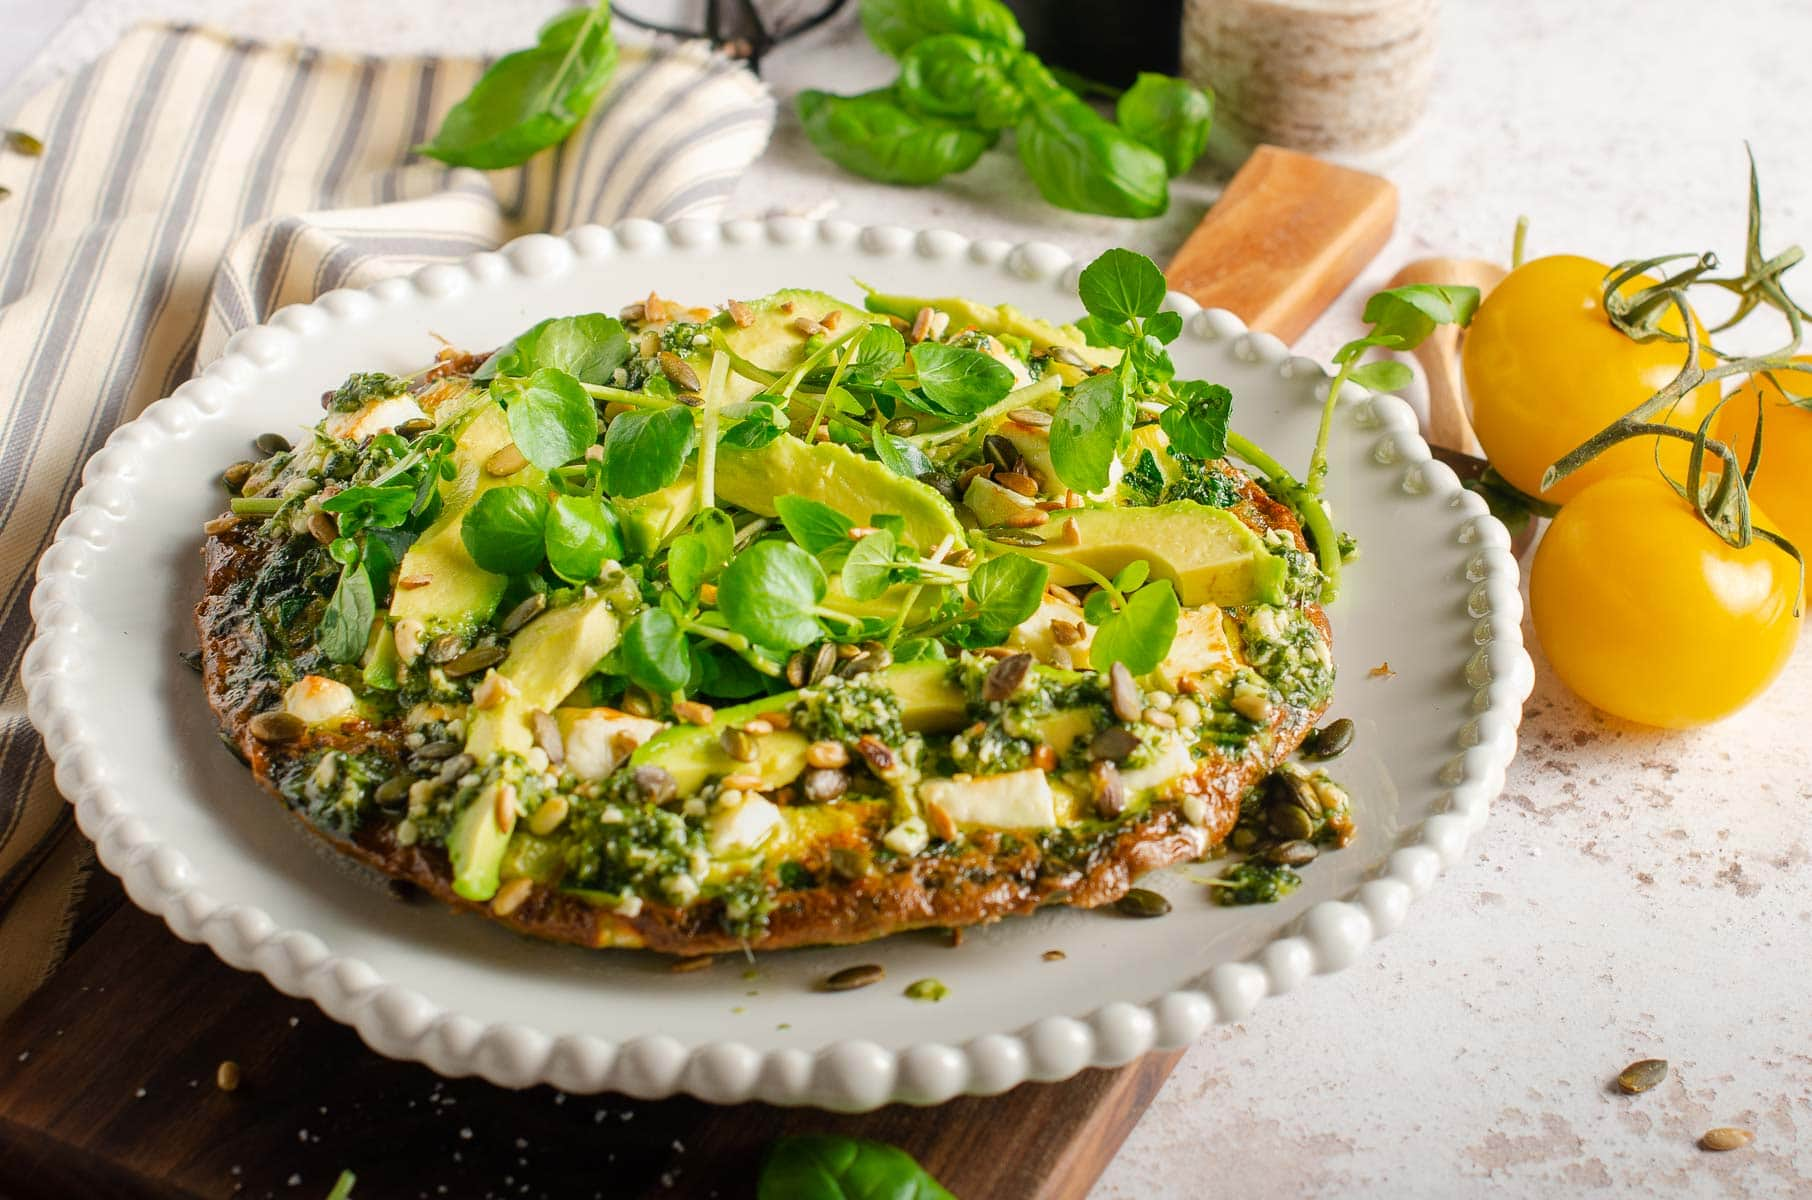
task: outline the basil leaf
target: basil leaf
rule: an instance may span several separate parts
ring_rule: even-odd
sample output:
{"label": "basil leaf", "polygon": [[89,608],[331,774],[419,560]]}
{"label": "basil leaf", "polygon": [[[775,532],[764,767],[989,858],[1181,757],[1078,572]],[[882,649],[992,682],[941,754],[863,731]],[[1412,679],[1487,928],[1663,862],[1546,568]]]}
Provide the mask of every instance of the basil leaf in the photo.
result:
{"label": "basil leaf", "polygon": [[880,529],[858,541],[851,547],[841,570],[841,588],[851,599],[862,601],[879,598],[894,582],[897,542],[894,533],[886,529]]}
{"label": "basil leaf", "polygon": [[1157,506],[1164,490],[1165,480],[1162,470],[1151,450],[1146,449],[1141,451],[1134,466],[1124,474],[1121,480],[1121,487],[1136,504],[1143,506]]}
{"label": "basil leaf", "polygon": [[1414,379],[1413,373],[1407,365],[1393,360],[1379,360],[1363,364],[1349,373],[1348,378],[1353,383],[1379,392],[1394,392],[1409,385]]}
{"label": "basil leaf", "polygon": [[1036,612],[1042,600],[1050,569],[1044,564],[1018,554],[1006,553],[980,563],[971,574],[967,592],[977,609],[974,622],[977,632],[990,643],[1002,640],[1018,625]]}
{"label": "basil leaf", "polygon": [[918,387],[935,412],[958,419],[970,418],[1006,396],[1013,389],[1014,375],[1004,363],[978,350],[936,342],[922,342],[912,347],[909,355],[917,376]]}
{"label": "basil leaf", "polygon": [[316,645],[329,660],[338,663],[351,663],[362,657],[367,646],[376,611],[376,602],[369,572],[360,562],[344,564],[338,584],[317,626]]}
{"label": "basil leaf", "polygon": [[1078,295],[1091,316],[1102,322],[1124,324],[1140,318],[1156,316],[1168,290],[1163,273],[1149,257],[1126,249],[1114,248],[1103,253],[1082,270],[1078,284]]}
{"label": "basil leaf", "polygon": [[555,368],[582,382],[600,385],[611,384],[615,372],[629,360],[630,350],[626,333],[618,319],[595,313],[545,320],[517,337],[506,350],[494,355],[494,375],[527,376],[542,368]]}
{"label": "basil leaf", "polygon": [[1145,218],[1162,214],[1168,208],[1168,174],[1163,157],[1130,137],[1072,93],[1058,85],[1043,66],[1027,57],[1015,64],[1015,79],[1028,96],[1027,108],[1014,129],[1020,161],[1046,201],[1061,208],[1116,217]]}
{"label": "basil leaf", "polygon": [[1011,47],[954,33],[937,34],[913,44],[900,59],[900,74],[895,86],[900,101],[912,110],[924,114],[972,123],[991,132],[1006,128],[1020,117],[1026,99],[1011,78],[1011,64],[1021,52]]}
{"label": "basil leaf", "polygon": [[1119,96],[1116,107],[1117,123],[1131,136],[1164,157],[1169,174],[1174,178],[1187,172],[1200,157],[1207,144],[1213,120],[1213,95],[1177,77],[1141,72],[1133,86]]}
{"label": "basil leaf", "polygon": [[1126,428],[1127,417],[1122,376],[1118,372],[1090,376],[1065,394],[1054,412],[1050,437],[1053,466],[1064,483],[1079,492],[1094,493],[1106,487],[1110,480],[1110,467]]}
{"label": "basil leaf", "polygon": [[592,7],[568,10],[543,25],[536,46],[503,56],[486,71],[469,94],[448,112],[432,142],[414,148],[417,152],[455,166],[494,170],[518,165],[545,148],[565,139],[592,108],[614,72],[617,56],[607,0]]}
{"label": "basil leaf", "polygon": [[588,495],[557,496],[548,510],[545,526],[546,553],[550,566],[561,578],[573,583],[584,583],[597,577],[604,562],[609,559],[619,559],[624,556],[615,513],[597,497]]}
{"label": "basil leaf", "polygon": [[1376,293],[1368,301],[1362,315],[1363,320],[1374,327],[1369,337],[1373,344],[1403,349],[1415,349],[1440,324],[1468,325],[1477,307],[1481,296],[1477,288],[1451,285],[1411,284]]}
{"label": "basil leaf", "polygon": [[1135,592],[1121,610],[1100,623],[1090,646],[1091,669],[1104,672],[1115,662],[1121,662],[1136,676],[1155,670],[1168,653],[1176,634],[1180,605],[1170,580],[1159,580]]}
{"label": "basil leaf", "polygon": [[363,529],[375,526],[390,527],[402,524],[410,515],[416,500],[416,488],[412,486],[359,486],[345,489],[322,501],[320,507],[324,511],[336,514],[341,535],[349,537]]}
{"label": "basil leaf", "polygon": [[597,418],[594,403],[580,382],[564,371],[542,367],[525,380],[499,376],[490,386],[491,394],[504,405],[512,440],[528,461],[545,470],[553,470],[581,456],[597,438]]}
{"label": "basil leaf", "polygon": [[1187,381],[1174,387],[1175,402],[1160,415],[1160,426],[1174,450],[1198,459],[1207,460],[1223,457],[1226,452],[1226,441],[1232,398],[1227,388],[1198,381]]}
{"label": "basil leaf", "polygon": [[880,462],[897,475],[917,479],[934,470],[934,464],[915,444],[905,439],[888,433],[878,425],[873,428],[871,436],[873,447]]}
{"label": "basil leaf", "polygon": [[686,687],[692,674],[686,636],[675,618],[659,608],[649,608],[639,612],[623,631],[621,646],[622,662],[631,680],[658,695],[668,695]]}
{"label": "basil leaf", "polygon": [[853,521],[837,510],[819,501],[795,495],[783,495],[776,498],[775,506],[782,523],[793,540],[811,554],[816,555],[836,546],[849,544],[848,532],[853,526]]}
{"label": "basil leaf", "polygon": [[544,556],[544,531],[549,506],[539,492],[522,486],[501,486],[484,491],[463,518],[460,527],[461,541],[478,567],[497,574],[514,575],[526,574],[538,568]]}
{"label": "basil leaf", "polygon": [[828,581],[816,560],[802,548],[786,541],[758,541],[729,563],[719,582],[718,607],[731,628],[758,645],[777,651],[791,651],[819,639],[824,631],[812,610],[825,596]]}
{"label": "basil leaf", "polygon": [[959,33],[1015,49],[1023,48],[1025,41],[1023,32],[1012,12],[997,0],[861,0],[860,11],[863,27],[876,46],[890,56],[898,58],[916,43],[938,34]]}
{"label": "basil leaf", "polygon": [[604,490],[610,495],[631,498],[671,485],[680,475],[698,437],[690,410],[680,406],[661,409],[630,411],[617,416],[609,423],[604,442],[603,473]]}
{"label": "basil leaf", "polygon": [[756,1200],[956,1200],[903,1150],[880,1143],[831,1135],[797,1135],[779,1138],[770,1150],[757,1183]]}
{"label": "basil leaf", "polygon": [[917,115],[900,106],[886,89],[847,97],[809,89],[800,92],[795,103],[806,136],[820,153],[850,172],[882,182],[920,187],[968,169],[994,143],[994,135],[932,117]]}

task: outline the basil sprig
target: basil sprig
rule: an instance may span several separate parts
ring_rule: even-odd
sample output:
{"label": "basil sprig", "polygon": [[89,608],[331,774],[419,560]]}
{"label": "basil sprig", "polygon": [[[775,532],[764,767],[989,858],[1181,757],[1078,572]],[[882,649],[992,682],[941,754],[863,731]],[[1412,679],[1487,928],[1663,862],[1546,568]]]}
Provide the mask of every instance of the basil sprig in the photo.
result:
{"label": "basil sprig", "polygon": [[757,1184],[756,1200],[956,1200],[953,1196],[903,1150],[881,1143],[832,1135],[798,1135],[779,1139],[770,1149]]}

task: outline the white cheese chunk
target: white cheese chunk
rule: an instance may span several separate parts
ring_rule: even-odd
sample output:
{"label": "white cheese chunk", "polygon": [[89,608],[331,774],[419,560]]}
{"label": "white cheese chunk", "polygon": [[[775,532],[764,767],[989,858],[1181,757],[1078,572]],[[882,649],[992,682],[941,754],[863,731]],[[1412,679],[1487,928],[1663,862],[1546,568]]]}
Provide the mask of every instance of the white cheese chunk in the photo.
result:
{"label": "white cheese chunk", "polygon": [[925,849],[929,842],[930,832],[924,820],[918,817],[911,817],[890,829],[883,839],[883,843],[887,848],[904,857],[913,857]]}
{"label": "white cheese chunk", "polygon": [[331,413],[323,420],[323,429],[330,435],[339,439],[359,440],[426,416],[412,395],[405,394],[373,401],[352,411]]}
{"label": "white cheese chunk", "polygon": [[1196,768],[1185,741],[1175,736],[1167,736],[1161,742],[1157,751],[1145,766],[1121,770],[1121,780],[1128,795],[1157,788],[1172,779],[1191,772]]}
{"label": "white cheese chunk", "polygon": [[[755,849],[769,838],[782,821],[782,815],[778,807],[757,792],[725,792],[709,823],[708,844],[712,857],[720,857]],[[735,797],[736,803],[722,802]]]}
{"label": "white cheese chunk", "polygon": [[1056,824],[1054,800],[1045,771],[1035,768],[1015,772],[978,777],[962,782],[952,779],[935,779],[920,785],[919,796],[924,802],[940,806],[956,824],[982,826],[999,829],[1049,828]]}
{"label": "white cheese chunk", "polygon": [[1080,607],[1047,597],[1032,615],[1013,630],[1005,644],[1012,649],[1029,653],[1040,662],[1050,664],[1059,658],[1059,644],[1051,634],[1052,621],[1060,621],[1083,628],[1080,640],[1064,646],[1070,661],[1065,665],[1080,669],[1089,669],[1089,647],[1095,628],[1087,625]]}
{"label": "white cheese chunk", "polygon": [[664,728],[661,722],[620,712],[609,707],[587,710],[561,710],[559,716],[571,718],[562,721],[565,767],[581,780],[600,780],[611,774],[632,751]]}
{"label": "white cheese chunk", "polygon": [[291,714],[311,725],[335,721],[351,715],[357,701],[352,690],[338,681],[315,675],[307,675],[287,688],[284,697],[284,708]]}
{"label": "white cheese chunk", "polygon": [[1177,632],[1163,665],[1164,675],[1174,678],[1189,675],[1198,675],[1217,670],[1232,670],[1241,665],[1226,634],[1222,610],[1213,604],[1196,608],[1185,609],[1179,614]]}

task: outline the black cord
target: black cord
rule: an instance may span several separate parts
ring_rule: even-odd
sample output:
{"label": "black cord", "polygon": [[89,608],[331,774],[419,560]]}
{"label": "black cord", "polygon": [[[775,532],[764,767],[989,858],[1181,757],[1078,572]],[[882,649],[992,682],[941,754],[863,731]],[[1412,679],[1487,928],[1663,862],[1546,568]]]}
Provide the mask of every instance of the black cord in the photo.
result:
{"label": "black cord", "polygon": [[797,25],[777,33],[771,32],[763,21],[755,0],[736,0],[741,16],[741,28],[750,31],[746,36],[727,18],[721,0],[707,0],[704,30],[683,28],[648,20],[617,6],[614,13],[617,18],[646,31],[682,38],[705,37],[721,48],[739,49],[752,68],[758,72],[761,58],[770,50],[786,41],[804,34],[824,24],[846,6],[848,0],[831,0],[821,9]]}

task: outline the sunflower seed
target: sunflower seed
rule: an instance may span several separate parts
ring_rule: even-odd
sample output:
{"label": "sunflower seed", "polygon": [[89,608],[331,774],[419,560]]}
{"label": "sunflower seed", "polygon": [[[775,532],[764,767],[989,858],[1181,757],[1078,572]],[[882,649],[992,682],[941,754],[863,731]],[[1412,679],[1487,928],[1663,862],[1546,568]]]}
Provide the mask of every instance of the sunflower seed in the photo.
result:
{"label": "sunflower seed", "polygon": [[1051,426],[1053,422],[1053,418],[1051,414],[1035,409],[1019,408],[1013,410],[1008,414],[1011,419],[1021,424],[1038,428],[1045,428]]}
{"label": "sunflower seed", "polygon": [[693,973],[710,968],[714,962],[713,956],[705,955],[673,959],[667,968],[671,974],[684,974]]}
{"label": "sunflower seed", "polygon": [[500,631],[506,636],[514,634],[545,610],[548,603],[546,595],[542,593],[533,593],[513,607],[500,624]]}
{"label": "sunflower seed", "polygon": [[714,720],[715,712],[711,705],[689,700],[680,700],[673,705],[674,718],[684,723],[699,726],[709,725]]}
{"label": "sunflower seed", "polygon": [[1353,721],[1347,718],[1340,718],[1314,732],[1304,743],[1303,752],[1305,757],[1318,760],[1332,759],[1342,754],[1351,746],[1357,731]]}
{"label": "sunflower seed", "polygon": [[1754,1134],[1746,1129],[1731,1127],[1719,1127],[1707,1131],[1701,1138],[1699,1143],[1703,1149],[1710,1151],[1728,1151],[1738,1149],[1748,1145],[1754,1140]]}
{"label": "sunflower seed", "polygon": [[696,393],[702,389],[702,381],[690,364],[671,351],[661,351],[657,359],[662,372],[670,382],[682,391]]}
{"label": "sunflower seed", "polygon": [[505,477],[522,470],[529,464],[526,457],[513,441],[504,445],[487,457],[483,465],[485,473],[493,477]]}
{"label": "sunflower seed", "polygon": [[1086,630],[1081,622],[1072,622],[1060,619],[1053,619],[1050,623],[1050,630],[1053,642],[1059,646],[1069,646],[1079,644],[1086,635]]}
{"label": "sunflower seed", "polygon": [[999,470],[993,477],[994,482],[1022,496],[1029,497],[1036,496],[1040,490],[1039,482],[1025,473],[1008,470]]}
{"label": "sunflower seed", "polygon": [[338,538],[339,534],[337,523],[332,515],[322,511],[315,511],[308,519],[307,526],[310,533],[318,542],[324,545],[330,544]]}
{"label": "sunflower seed", "polygon": [[1089,753],[1092,760],[1117,762],[1124,761],[1140,746],[1140,739],[1125,727],[1115,725],[1102,730],[1094,736],[1089,745]]}
{"label": "sunflower seed", "polygon": [[1030,673],[1033,663],[1032,655],[1025,653],[1019,653],[1000,660],[990,669],[983,682],[981,694],[983,700],[989,702],[1004,701],[1020,690]]}
{"label": "sunflower seed", "polygon": [[1640,1094],[1662,1083],[1668,1074],[1669,1064],[1665,1059],[1646,1059],[1634,1062],[1625,1068],[1616,1079],[1619,1089],[1626,1094]]}
{"label": "sunflower seed", "polygon": [[301,718],[285,711],[278,710],[261,713],[250,719],[247,726],[248,731],[256,740],[269,744],[285,743],[297,740],[305,733],[307,726]]}
{"label": "sunflower seed", "polygon": [[797,332],[808,337],[824,334],[827,330],[823,324],[806,316],[799,316],[792,321],[792,328]]}
{"label": "sunflower seed", "polygon": [[796,651],[788,659],[785,669],[785,676],[789,685],[796,689],[806,686],[808,679],[808,667],[806,654],[802,651]]}
{"label": "sunflower seed", "polygon": [[755,738],[742,729],[734,726],[726,726],[719,734],[719,744],[726,756],[737,762],[753,762],[758,757],[759,751]]}
{"label": "sunflower seed", "polygon": [[619,320],[623,322],[640,323],[646,319],[646,307],[644,302],[635,302],[622,307],[619,312]]}
{"label": "sunflower seed", "polygon": [[1172,909],[1172,904],[1162,895],[1149,889],[1131,888],[1115,902],[1116,910],[1126,916],[1143,918],[1158,917],[1168,914]]}
{"label": "sunflower seed", "polygon": [[916,344],[923,341],[930,335],[936,311],[927,306],[920,309],[912,322],[908,336],[909,343]]}
{"label": "sunflower seed", "polygon": [[878,964],[863,964],[842,969],[825,978],[820,985],[822,991],[839,991],[852,990],[872,985],[885,978],[885,968]]}
{"label": "sunflower seed", "polygon": [[469,649],[443,664],[443,671],[449,678],[458,678],[474,674],[496,665],[504,660],[508,653],[504,647],[495,645],[481,645]]}
{"label": "sunflower seed", "polygon": [[643,766],[635,768],[632,777],[633,783],[645,802],[658,806],[673,798],[677,791],[677,782],[671,773],[659,766]]}
{"label": "sunflower seed", "polygon": [[1130,723],[1138,720],[1142,714],[1143,706],[1140,691],[1130,671],[1123,662],[1115,661],[1109,670],[1109,684],[1110,704],[1115,715],[1123,722]]}
{"label": "sunflower seed", "polygon": [[253,443],[255,449],[262,455],[266,457],[289,451],[292,447],[290,441],[282,435],[274,432],[268,432],[258,436]]}
{"label": "sunflower seed", "polygon": [[458,656],[464,650],[464,642],[458,634],[450,633],[438,636],[428,643],[423,654],[431,664],[443,664]]}
{"label": "sunflower seed", "polygon": [[1312,842],[1301,840],[1290,840],[1269,848],[1264,855],[1266,861],[1279,866],[1294,867],[1304,866],[1314,861],[1318,855],[1318,851]]}
{"label": "sunflower seed", "polygon": [[1124,783],[1115,762],[1103,759],[1091,762],[1089,770],[1094,803],[1097,814],[1103,819],[1111,820],[1123,815],[1127,803]]}
{"label": "sunflower seed", "polygon": [[899,761],[895,751],[873,735],[863,735],[857,740],[856,749],[876,776],[885,779],[897,774],[899,767]]}
{"label": "sunflower seed", "polygon": [[727,310],[737,328],[744,329],[751,327],[755,319],[755,315],[748,305],[738,300],[730,300],[727,305]]}
{"label": "sunflower seed", "polygon": [[217,1088],[222,1091],[233,1092],[239,1087],[241,1080],[241,1069],[238,1063],[232,1060],[225,1060],[218,1065],[215,1078]]}

